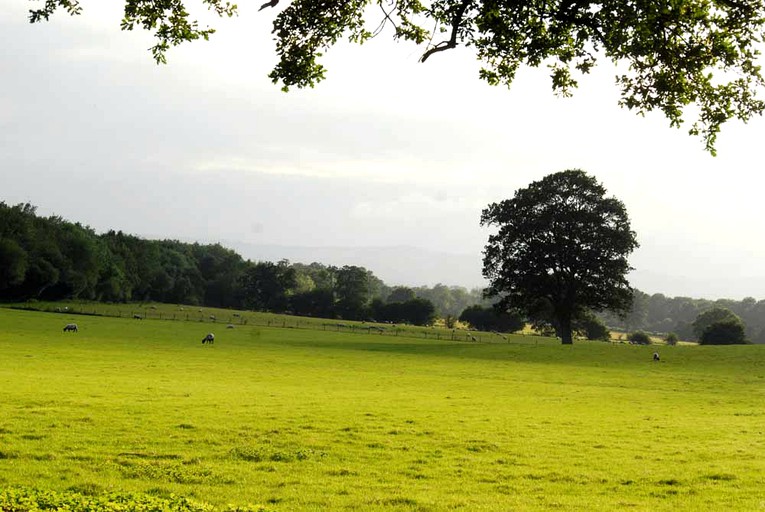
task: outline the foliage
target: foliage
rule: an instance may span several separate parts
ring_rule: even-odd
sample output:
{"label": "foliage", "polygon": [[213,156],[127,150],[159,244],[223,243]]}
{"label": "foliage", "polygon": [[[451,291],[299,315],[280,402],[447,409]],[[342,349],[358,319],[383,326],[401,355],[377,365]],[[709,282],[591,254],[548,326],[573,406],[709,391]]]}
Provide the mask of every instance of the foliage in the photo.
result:
{"label": "foliage", "polygon": [[391,302],[389,295],[388,302],[384,302],[378,299],[372,302],[371,309],[372,318],[379,322],[403,323],[407,324],[424,326],[432,324],[436,317],[434,305],[429,300],[416,297],[400,302]]}
{"label": "foliage", "polygon": [[466,307],[477,304],[484,306],[489,306],[493,303],[484,297],[482,288],[474,288],[470,290],[460,286],[449,286],[439,283],[430,288],[425,286],[417,287],[413,289],[417,297],[423,298],[431,301],[436,309],[436,313],[441,317],[449,315],[457,317]]}
{"label": "foliage", "polygon": [[648,345],[652,344],[652,340],[648,334],[642,331],[636,331],[628,334],[628,339],[630,343],[640,345]]}
{"label": "foliage", "polygon": [[678,335],[673,332],[669,332],[665,338],[665,343],[670,346],[676,346],[679,340]]}
{"label": "foliage", "polygon": [[310,316],[314,316],[322,318],[335,318],[335,305],[334,294],[331,289],[316,288],[312,290],[296,294],[290,297],[290,310],[297,315]]}
{"label": "foliage", "polygon": [[99,236],[89,228],[56,217],[44,218],[36,216],[36,209],[28,204],[9,206],[0,201],[0,301],[29,300],[93,299],[110,302],[146,301],[205,305],[211,307],[244,308],[328,318],[369,319],[372,298],[386,298],[390,302],[408,302],[408,311],[394,320],[421,325],[432,322],[434,315],[445,315],[458,308],[483,301],[480,291],[438,284],[432,288],[388,287],[368,269],[356,266],[335,267],[319,263],[261,262],[245,261],[239,254],[218,244],[207,245],[182,243],[174,240],[147,240],[112,230]]}
{"label": "foliage", "polygon": [[249,265],[240,278],[241,286],[241,292],[245,299],[244,305],[249,309],[276,312],[282,312],[287,310],[289,305],[288,296],[289,291],[295,287],[297,283],[295,270],[291,268],[285,259],[275,264],[271,262],[260,262]]}
{"label": "foliage", "polygon": [[692,325],[694,334],[697,339],[701,338],[705,330],[711,325],[719,322],[730,321],[742,323],[741,319],[729,309],[725,307],[714,307],[699,314]]}
{"label": "foliage", "polygon": [[386,302],[391,303],[402,303],[414,299],[416,295],[415,291],[411,288],[403,286],[396,286],[391,289],[390,293],[386,299]]}
{"label": "foliage", "polygon": [[744,326],[740,319],[732,318],[726,318],[713,322],[705,327],[699,339],[699,343],[703,345],[722,345],[745,344],[749,343],[746,337]]}
{"label": "foliage", "polygon": [[518,309],[531,316],[544,303],[564,344],[572,344],[572,320],[585,309],[628,311],[632,298],[632,291],[625,276],[630,269],[626,258],[638,245],[624,206],[618,199],[605,197],[605,189],[592,177],[580,170],[568,170],[550,175],[516,192],[513,199],[491,204],[482,212],[481,225],[498,226],[498,233],[490,235],[484,254],[483,274],[491,282],[486,294],[499,298],[500,307]]}
{"label": "foliage", "polygon": [[463,311],[459,318],[460,322],[467,323],[475,329],[486,331],[494,331],[508,333],[520,331],[525,326],[525,322],[518,310],[500,311],[493,307],[484,307],[480,305],[475,305],[467,308]]}
{"label": "foliage", "polygon": [[368,317],[369,310],[368,309],[372,296],[373,277],[370,272],[362,267],[346,265],[336,270],[336,283],[335,287],[336,301],[336,312],[340,318],[351,320],[360,320]]}
{"label": "foliage", "polygon": [[[688,132],[701,136],[711,152],[722,123],[734,117],[745,121],[762,113],[765,106],[757,96],[763,80],[757,60],[765,26],[765,5],[757,0],[702,2],[687,0],[582,2],[566,0],[515,2],[510,3],[493,0],[437,0],[429,3],[418,0],[330,0],[322,2],[294,0],[276,14],[273,25],[278,61],[270,76],[275,83],[282,82],[284,91],[292,87],[311,87],[325,78],[326,70],[319,60],[328,49],[344,38],[359,44],[382,32],[386,25],[392,26],[392,38],[424,46],[421,62],[440,52],[462,46],[473,48],[482,66],[479,76],[490,84],[511,85],[520,67],[549,67],[553,92],[568,97],[577,86],[579,76],[588,74],[600,58],[620,64],[616,81],[621,91],[620,105],[641,114],[658,109],[678,128],[686,119],[686,110],[698,113]],[[137,27],[154,32],[157,42],[151,49],[156,62],[165,62],[167,49],[183,42],[209,38],[215,29],[197,27],[183,0],[126,0],[121,29],[130,31]],[[42,8],[29,10],[31,23],[47,20],[60,6],[73,15],[81,13],[79,0],[46,0]],[[229,17],[237,13],[237,6],[224,0],[201,0],[201,4],[220,15]],[[269,0],[261,8],[277,6],[280,0]]]}
{"label": "foliage", "polygon": [[[124,511],[141,512],[145,511],[182,512],[212,512],[217,510],[209,505],[195,502],[184,497],[174,496],[163,498],[142,494],[127,494],[113,493],[96,495],[79,493],[72,491],[59,492],[48,490],[42,490],[23,487],[16,487],[7,489],[0,489],[0,510],[18,512],[33,512],[47,510],[66,510],[72,512],[107,512]],[[268,508],[258,505],[250,505],[242,507],[230,506],[218,510],[225,512],[267,512]]]}
{"label": "foliage", "polygon": [[597,313],[612,327],[627,331],[639,329],[657,333],[675,332],[680,339],[696,340],[700,334],[694,332],[693,324],[699,315],[714,308],[724,308],[730,310],[744,322],[748,338],[756,340],[765,327],[765,300],[759,300],[749,297],[740,300],[722,299],[714,300],[685,297],[668,297],[660,293],[649,295],[635,289],[632,311],[625,317],[607,313]]}
{"label": "foliage", "polygon": [[589,311],[587,311],[575,317],[574,324],[574,329],[583,335],[589,340],[607,341],[611,341],[611,335],[609,330],[603,321]]}

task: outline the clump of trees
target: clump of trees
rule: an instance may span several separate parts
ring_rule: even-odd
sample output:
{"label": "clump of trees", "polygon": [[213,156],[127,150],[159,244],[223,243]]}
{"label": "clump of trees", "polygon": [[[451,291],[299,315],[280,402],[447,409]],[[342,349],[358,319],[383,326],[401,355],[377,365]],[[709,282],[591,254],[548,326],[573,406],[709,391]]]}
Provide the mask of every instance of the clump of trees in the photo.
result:
{"label": "clump of trees", "polygon": [[699,343],[703,345],[719,345],[742,344],[748,343],[745,333],[744,326],[741,322],[733,319],[727,319],[715,322],[709,325],[703,330],[699,339]]}
{"label": "clump of trees", "polygon": [[373,300],[371,307],[371,314],[373,319],[379,322],[402,323],[406,323],[414,325],[430,325],[435,321],[436,317],[435,309],[433,305],[429,300],[417,297],[414,297],[400,302],[395,300],[386,302],[380,299]]}
{"label": "clump of trees", "polygon": [[510,333],[522,330],[525,325],[524,317],[516,310],[503,311],[493,307],[486,307],[479,305],[474,305],[465,309],[459,317],[459,321],[465,323],[478,330]]}
{"label": "clump of trees", "polygon": [[741,318],[727,308],[721,307],[715,307],[700,314],[692,324],[694,332],[698,338],[699,344],[710,345],[737,344],[744,344],[748,343],[745,331],[745,326]]}

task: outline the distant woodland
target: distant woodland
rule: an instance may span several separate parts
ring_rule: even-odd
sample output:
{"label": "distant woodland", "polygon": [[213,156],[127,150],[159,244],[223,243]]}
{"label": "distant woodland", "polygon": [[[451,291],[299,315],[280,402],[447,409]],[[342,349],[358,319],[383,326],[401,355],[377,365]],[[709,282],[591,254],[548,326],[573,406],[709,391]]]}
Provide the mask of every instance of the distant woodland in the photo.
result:
{"label": "distant woodland", "polygon": [[351,320],[370,319],[418,324],[430,323],[437,316],[457,316],[468,306],[483,302],[482,291],[441,285],[415,288],[388,286],[371,271],[359,266],[337,267],[314,262],[309,264],[244,260],[239,254],[218,244],[183,243],[175,240],[148,240],[116,231],[98,235],[89,227],[67,221],[57,216],[40,217],[31,204],[8,205],[0,201],[0,300],[9,301],[78,299],[108,302],[149,301],[246,309]]}
{"label": "distant woodland", "polygon": [[[58,216],[40,217],[31,204],[8,205],[0,201],[0,301],[83,299],[110,302],[149,301],[289,313],[300,315],[354,320],[369,319],[427,324],[437,317],[457,317],[467,308],[475,305],[490,306],[480,290],[439,284],[433,287],[388,286],[368,269],[349,265],[338,267],[315,262],[309,264],[244,260],[239,254],[218,244],[183,243],[175,240],[149,240],[115,231],[99,234],[87,226],[67,221]],[[656,333],[674,332],[682,339],[694,339],[692,323],[701,313],[715,307],[727,308],[740,317],[746,325],[747,337],[756,342],[765,342],[765,300],[746,298],[740,301],[726,299],[710,300],[647,294],[635,289],[632,311],[624,318],[604,312],[599,315],[609,327],[626,331],[641,330]]]}

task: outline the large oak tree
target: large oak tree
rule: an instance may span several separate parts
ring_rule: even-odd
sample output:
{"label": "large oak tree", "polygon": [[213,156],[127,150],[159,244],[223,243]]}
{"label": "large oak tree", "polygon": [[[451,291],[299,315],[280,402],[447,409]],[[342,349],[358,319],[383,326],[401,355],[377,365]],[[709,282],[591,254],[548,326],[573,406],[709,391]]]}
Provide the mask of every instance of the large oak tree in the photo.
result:
{"label": "large oak tree", "polygon": [[484,252],[483,273],[490,283],[486,294],[500,298],[499,306],[506,309],[516,308],[533,317],[541,309],[549,310],[555,329],[564,344],[572,344],[572,321],[589,310],[629,311],[633,293],[626,276],[630,268],[626,257],[638,246],[635,233],[631,229],[625,206],[618,199],[605,196],[606,190],[594,178],[579,170],[568,170],[549,175],[525,188],[517,190],[513,198],[489,205],[482,213],[481,224],[498,227],[498,232],[490,236]]}
{"label": "large oak tree", "polygon": [[[618,64],[617,84],[621,91],[620,105],[641,114],[655,110],[663,112],[673,126],[679,127],[691,111],[690,134],[700,135],[711,153],[721,125],[734,117],[746,121],[764,111],[765,103],[757,97],[764,83],[760,69],[758,48],[765,34],[765,3],[758,0],[363,0],[270,0],[260,7],[278,9],[272,27],[279,61],[269,76],[284,88],[313,86],[325,77],[325,69],[319,61],[324,52],[343,38],[360,43],[384,31],[387,26],[394,39],[411,41],[423,47],[422,62],[435,54],[460,46],[472,47],[482,65],[480,76],[491,84],[511,84],[520,66],[549,66],[553,92],[566,96],[577,86],[577,76],[586,74],[603,58]],[[209,37],[215,29],[199,27],[186,6],[204,6],[221,16],[234,16],[238,7],[224,0],[125,0],[122,30],[140,28],[154,32],[157,43],[151,49],[157,62],[165,62],[167,49],[184,42]],[[41,7],[30,10],[30,21],[46,20],[60,7],[73,14],[81,13],[80,0],[41,0]]]}

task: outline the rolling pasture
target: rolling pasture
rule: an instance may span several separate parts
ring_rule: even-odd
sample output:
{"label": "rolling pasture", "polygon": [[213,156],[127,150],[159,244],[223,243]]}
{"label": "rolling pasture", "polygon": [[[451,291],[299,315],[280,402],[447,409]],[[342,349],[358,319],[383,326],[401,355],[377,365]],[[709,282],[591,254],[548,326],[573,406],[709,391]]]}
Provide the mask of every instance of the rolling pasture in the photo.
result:
{"label": "rolling pasture", "polygon": [[[469,343],[440,339],[242,325],[232,329],[200,322],[98,317],[0,309],[0,490],[23,487],[97,496],[107,492],[139,493],[156,497],[182,496],[220,508],[258,504],[275,511],[312,510],[765,510],[765,346],[661,347],[662,363],[650,361],[654,348],[586,342],[564,347],[549,339],[511,338],[509,343]],[[215,345],[201,345],[201,338],[211,330],[216,334]],[[68,321],[80,325],[77,333],[61,332]]]}

